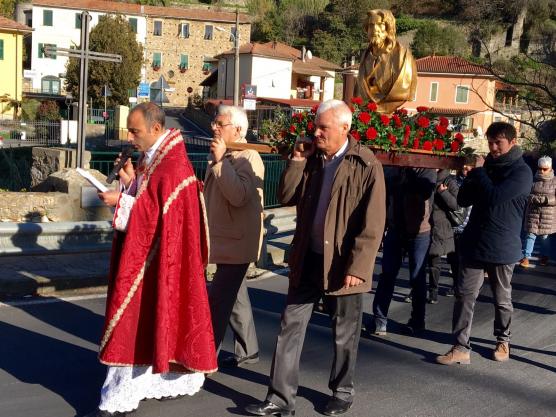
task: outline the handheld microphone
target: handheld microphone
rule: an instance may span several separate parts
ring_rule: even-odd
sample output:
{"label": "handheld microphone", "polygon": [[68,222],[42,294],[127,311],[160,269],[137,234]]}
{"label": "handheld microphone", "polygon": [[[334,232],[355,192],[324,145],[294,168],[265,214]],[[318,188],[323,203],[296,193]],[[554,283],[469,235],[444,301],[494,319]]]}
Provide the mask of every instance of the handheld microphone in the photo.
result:
{"label": "handheld microphone", "polygon": [[126,147],[122,150],[119,162],[114,166],[112,170],[108,176],[106,180],[107,183],[110,184],[115,180],[118,175],[119,171],[123,168],[128,159],[132,156],[134,150],[133,146],[130,146]]}

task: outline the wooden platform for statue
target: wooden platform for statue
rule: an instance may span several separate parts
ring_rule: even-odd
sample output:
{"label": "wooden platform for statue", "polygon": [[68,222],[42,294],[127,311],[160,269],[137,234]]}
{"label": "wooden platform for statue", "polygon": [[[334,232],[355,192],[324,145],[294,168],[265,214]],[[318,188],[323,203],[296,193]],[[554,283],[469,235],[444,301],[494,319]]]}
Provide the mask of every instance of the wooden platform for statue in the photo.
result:
{"label": "wooden platform for statue", "polygon": [[[372,146],[368,146],[383,165],[390,166],[399,166],[421,168],[428,168],[457,170],[462,168],[464,164],[465,158],[454,153],[440,154],[436,154],[429,151],[419,150],[395,150],[385,151]],[[251,149],[261,153],[280,153],[276,147],[269,144],[253,143],[234,143],[236,144],[227,145],[228,149],[239,150]]]}

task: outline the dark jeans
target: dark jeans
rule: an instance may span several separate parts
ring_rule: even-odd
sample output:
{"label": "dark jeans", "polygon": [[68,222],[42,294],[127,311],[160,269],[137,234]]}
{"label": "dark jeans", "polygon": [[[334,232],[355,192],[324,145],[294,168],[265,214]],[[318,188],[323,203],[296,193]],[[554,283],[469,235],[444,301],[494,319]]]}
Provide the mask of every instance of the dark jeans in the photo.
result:
{"label": "dark jeans", "polygon": [[209,291],[209,300],[216,350],[219,351],[229,323],[234,335],[234,355],[239,358],[253,355],[259,351],[251,305],[245,281],[245,277],[249,264],[218,264]]}
{"label": "dark jeans", "polygon": [[412,304],[411,323],[417,326],[424,325],[427,287],[426,278],[426,261],[430,244],[430,232],[422,233],[412,237],[402,237],[395,229],[389,229],[383,242],[382,272],[377,286],[373,304],[373,312],[377,326],[386,327],[389,306],[392,299],[397,276],[401,267],[404,252],[407,252],[409,260],[409,276],[412,295]]}
{"label": "dark jeans", "polygon": [[300,284],[298,288],[289,287],[286,307],[281,319],[281,329],[278,336],[270,373],[270,383],[266,399],[273,403],[291,410],[295,409],[295,403],[299,380],[299,363],[307,327],[312,314],[314,305],[322,297],[332,320],[332,332],[334,347],[334,357],[328,385],[334,396],[347,401],[352,401],[354,394],[354,377],[358,345],[361,329],[362,307],[362,294],[357,294],[342,296],[326,296],[322,290],[323,256],[310,253],[305,261],[305,270]]}
{"label": "dark jeans", "polygon": [[510,327],[513,309],[511,298],[511,280],[515,264],[505,265],[468,261],[461,259],[461,267],[456,287],[452,327],[455,345],[461,350],[467,351],[471,349],[470,338],[475,303],[484,281],[484,272],[488,272],[488,280],[493,294],[495,310],[494,335],[499,342],[510,342]]}

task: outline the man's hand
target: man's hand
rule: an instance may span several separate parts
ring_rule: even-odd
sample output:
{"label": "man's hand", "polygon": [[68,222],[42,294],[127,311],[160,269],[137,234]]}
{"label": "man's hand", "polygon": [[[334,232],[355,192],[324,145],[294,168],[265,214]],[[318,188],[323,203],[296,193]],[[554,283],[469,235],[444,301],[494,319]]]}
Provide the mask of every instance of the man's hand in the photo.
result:
{"label": "man's hand", "polygon": [[111,190],[102,193],[100,192],[97,193],[99,198],[106,204],[111,207],[115,207],[118,201],[119,196],[120,192],[115,190]]}
{"label": "man's hand", "polygon": [[[136,177],[135,171],[130,157],[128,159],[122,168],[118,173],[120,179],[126,187],[129,187],[132,182]],[[116,160],[115,159],[114,165],[116,165],[120,162],[121,152]]]}
{"label": "man's hand", "polygon": [[482,156],[481,155],[477,155],[475,159],[475,168],[479,168],[484,166],[485,158]]}
{"label": "man's hand", "polygon": [[344,287],[345,289],[349,289],[350,287],[354,287],[359,285],[363,283],[365,281],[357,277],[350,275],[346,275],[345,279],[344,280]]}
{"label": "man's hand", "polygon": [[215,164],[216,163],[220,162],[224,155],[227,149],[225,141],[221,138],[222,137],[217,136],[213,138],[213,139],[210,146],[210,152],[212,153]]}
{"label": "man's hand", "polygon": [[440,184],[437,188],[438,192],[443,192],[447,190],[448,189],[447,185],[446,185],[442,183],[443,184]]}
{"label": "man's hand", "polygon": [[315,146],[312,141],[308,138],[304,137],[305,138],[298,138],[294,146],[292,156],[292,160],[303,160],[311,156],[315,151]]}

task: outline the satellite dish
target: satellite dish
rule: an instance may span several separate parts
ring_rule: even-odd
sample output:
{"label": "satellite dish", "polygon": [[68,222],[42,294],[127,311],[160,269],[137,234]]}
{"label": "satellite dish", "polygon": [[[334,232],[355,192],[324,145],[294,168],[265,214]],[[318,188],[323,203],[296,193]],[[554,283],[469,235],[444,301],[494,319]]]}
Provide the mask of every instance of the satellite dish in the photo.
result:
{"label": "satellite dish", "polygon": [[306,54],[306,58],[310,60],[312,59],[312,52],[309,50],[307,50]]}

